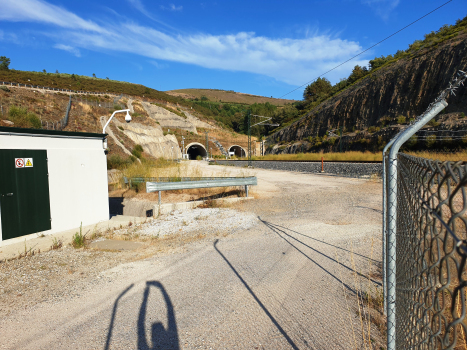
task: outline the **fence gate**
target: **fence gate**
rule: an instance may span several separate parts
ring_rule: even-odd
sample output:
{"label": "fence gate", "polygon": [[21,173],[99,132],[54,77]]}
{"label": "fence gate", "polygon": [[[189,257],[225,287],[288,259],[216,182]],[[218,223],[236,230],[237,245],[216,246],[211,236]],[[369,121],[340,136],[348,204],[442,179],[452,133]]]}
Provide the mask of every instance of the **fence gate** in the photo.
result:
{"label": "fence gate", "polygon": [[0,150],[0,236],[2,240],[8,239],[51,229],[47,156],[47,150],[5,150]]}

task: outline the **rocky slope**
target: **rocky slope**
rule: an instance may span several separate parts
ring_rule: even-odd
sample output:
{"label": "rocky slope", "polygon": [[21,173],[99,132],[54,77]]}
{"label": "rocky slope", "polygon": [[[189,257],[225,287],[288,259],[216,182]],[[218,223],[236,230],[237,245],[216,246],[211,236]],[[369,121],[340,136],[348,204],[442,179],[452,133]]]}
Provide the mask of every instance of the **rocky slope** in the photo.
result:
{"label": "rocky slope", "polygon": [[[141,145],[144,152],[156,158],[162,157],[167,159],[174,158],[180,158],[182,157],[178,142],[175,136],[169,134],[164,136],[162,129],[160,126],[153,127],[134,122],[130,123],[122,123],[115,119],[115,125],[129,138],[136,144]],[[119,144],[119,146],[124,148],[125,146]]]}
{"label": "rocky slope", "polygon": [[[446,88],[454,74],[459,70],[467,70],[467,34],[464,30],[455,37],[426,49],[422,48],[414,54],[376,70],[342,92],[320,104],[299,120],[270,136],[270,144],[296,141],[312,137],[325,135],[328,130],[343,127],[345,132],[364,130],[371,126],[384,127],[395,122],[400,115],[405,116],[407,121],[421,114],[439,93],[442,89]],[[460,88],[458,95],[449,97],[446,113],[467,113],[467,88]]]}

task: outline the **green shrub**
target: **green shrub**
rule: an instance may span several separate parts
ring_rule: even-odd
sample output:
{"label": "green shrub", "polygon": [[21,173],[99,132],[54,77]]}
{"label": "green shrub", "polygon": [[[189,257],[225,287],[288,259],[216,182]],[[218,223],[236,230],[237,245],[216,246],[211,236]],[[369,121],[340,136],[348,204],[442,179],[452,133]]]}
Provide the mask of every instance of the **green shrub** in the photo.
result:
{"label": "green shrub", "polygon": [[401,115],[397,117],[397,124],[405,124],[406,122],[406,117]]}
{"label": "green shrub", "polygon": [[137,144],[133,149],[131,153],[132,153],[133,156],[137,158],[141,158],[142,156],[143,149],[142,146]]}
{"label": "green shrub", "polygon": [[203,159],[201,155],[198,155],[196,158],[196,160],[202,160]]}
{"label": "green shrub", "polygon": [[11,92],[11,90],[6,86],[2,85],[1,87],[0,85],[0,90],[2,90],[6,92]]}
{"label": "green shrub", "polygon": [[81,223],[79,232],[77,232],[73,235],[72,240],[72,246],[75,248],[79,248],[84,247],[85,243],[85,235],[82,234],[82,221]]}
{"label": "green shrub", "polygon": [[8,120],[12,121],[15,125],[15,127],[28,128],[38,129],[42,129],[41,121],[37,115],[31,112],[28,112],[26,108],[14,106],[11,106],[9,112],[8,116]]}
{"label": "green shrub", "polygon": [[121,155],[116,154],[115,155],[111,155],[107,160],[107,168],[110,169],[122,169],[124,168],[131,163],[129,160],[130,159],[125,159],[120,156]]}
{"label": "green shrub", "polygon": [[463,112],[461,112],[460,115],[463,119],[465,117],[465,113]]}
{"label": "green shrub", "polygon": [[407,142],[407,146],[409,147],[413,147],[417,144],[418,140],[417,136],[415,135],[411,137],[410,138]]}
{"label": "green shrub", "polygon": [[436,142],[436,135],[429,135],[428,137],[427,135],[426,142],[426,146],[430,148],[434,146]]}
{"label": "green shrub", "polygon": [[427,124],[433,127],[436,127],[440,125],[440,122],[438,122],[434,119],[431,119]]}

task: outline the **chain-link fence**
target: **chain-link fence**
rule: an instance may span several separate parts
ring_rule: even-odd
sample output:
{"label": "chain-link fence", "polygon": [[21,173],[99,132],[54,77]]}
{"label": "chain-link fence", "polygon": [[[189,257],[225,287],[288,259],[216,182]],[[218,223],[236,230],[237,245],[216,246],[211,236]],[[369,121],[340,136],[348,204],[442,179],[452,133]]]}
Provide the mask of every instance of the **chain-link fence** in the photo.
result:
{"label": "chain-link fence", "polygon": [[427,110],[405,129],[400,131],[386,146],[383,152],[383,272],[385,304],[387,317],[387,349],[467,349],[466,297],[467,273],[465,264],[467,255],[467,192],[467,166],[464,162],[436,161],[399,153],[400,147],[447,106],[446,98],[455,92],[467,77],[465,72],[459,71],[447,88],[443,90]]}
{"label": "chain-link fence", "polygon": [[467,342],[467,329],[465,321],[466,311],[466,295],[467,277],[465,265],[467,254],[466,238],[467,218],[466,214],[467,204],[466,190],[467,180],[467,165],[462,162],[442,162],[398,154],[397,219],[396,251],[397,259],[396,286],[396,349],[453,349],[459,346],[465,349]]}

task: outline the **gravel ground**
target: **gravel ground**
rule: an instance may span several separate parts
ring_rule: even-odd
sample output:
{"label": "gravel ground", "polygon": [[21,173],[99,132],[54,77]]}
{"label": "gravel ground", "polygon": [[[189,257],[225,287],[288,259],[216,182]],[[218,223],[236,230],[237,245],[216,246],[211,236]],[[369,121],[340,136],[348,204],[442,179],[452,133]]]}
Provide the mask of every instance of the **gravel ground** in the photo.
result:
{"label": "gravel ground", "polygon": [[243,215],[239,215],[238,211],[230,209],[218,208],[207,208],[203,209],[194,209],[181,211],[176,210],[167,215],[164,215],[157,219],[142,225],[138,232],[142,235],[161,236],[177,234],[183,234],[194,231],[206,234],[219,232],[233,234],[241,230],[249,229],[257,223],[257,217],[252,213],[246,213]]}
{"label": "gravel ground", "polygon": [[[259,185],[252,192],[258,199],[239,203],[229,208],[206,208],[173,213],[150,222],[122,228],[108,237],[143,241],[144,246],[134,251],[116,252],[84,250],[67,247],[34,256],[0,264],[0,331],[2,338],[0,349],[235,349],[380,349],[383,343],[379,329],[381,316],[374,308],[364,308],[363,328],[357,298],[368,293],[376,300],[380,291],[380,272],[381,183],[370,181],[255,169]],[[225,171],[225,167],[209,166],[209,170]],[[233,175],[242,169],[226,167]],[[362,328],[367,340],[371,345],[364,346]],[[368,315],[372,315],[372,321],[367,324]]]}

